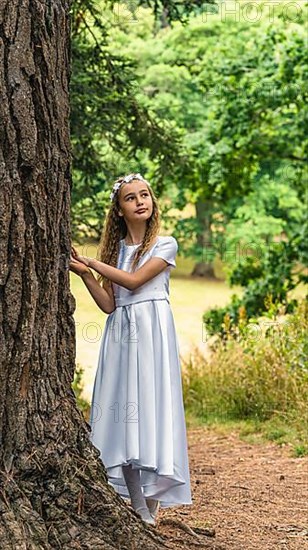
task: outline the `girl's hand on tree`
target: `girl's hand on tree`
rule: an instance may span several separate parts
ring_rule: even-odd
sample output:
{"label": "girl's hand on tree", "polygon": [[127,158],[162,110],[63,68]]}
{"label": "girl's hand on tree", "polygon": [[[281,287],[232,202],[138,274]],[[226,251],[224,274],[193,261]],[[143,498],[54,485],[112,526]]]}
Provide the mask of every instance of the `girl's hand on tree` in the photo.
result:
{"label": "girl's hand on tree", "polygon": [[71,256],[71,257],[69,265],[69,270],[80,276],[81,276],[86,273],[91,273],[91,270],[83,263],[76,260]]}
{"label": "girl's hand on tree", "polygon": [[79,262],[83,263],[84,265],[89,266],[90,260],[91,259],[85,256],[79,255],[77,251],[74,247],[71,247],[71,254],[73,258]]}

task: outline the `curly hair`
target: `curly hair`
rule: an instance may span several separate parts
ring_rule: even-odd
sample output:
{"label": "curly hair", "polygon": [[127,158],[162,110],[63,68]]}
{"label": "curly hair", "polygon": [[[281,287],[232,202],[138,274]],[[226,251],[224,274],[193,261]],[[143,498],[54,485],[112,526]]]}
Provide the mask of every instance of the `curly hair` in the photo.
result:
{"label": "curly hair", "polygon": [[[120,249],[120,240],[125,238],[127,234],[127,226],[123,217],[119,216],[118,211],[120,207],[119,198],[120,186],[115,195],[106,217],[99,244],[97,255],[98,260],[112,266],[117,267],[118,258]],[[139,247],[134,251],[132,266],[132,271],[134,271],[140,258],[150,249],[153,241],[158,234],[160,229],[160,218],[158,202],[152,188],[148,185],[148,189],[152,199],[153,205],[153,210],[150,218],[146,222],[146,229],[143,241]],[[111,285],[111,281],[105,276],[98,274],[97,279],[100,284],[106,283]],[[117,178],[116,183],[123,183],[125,176]],[[137,176],[135,179],[139,179]],[[136,174],[131,174],[135,176]]]}

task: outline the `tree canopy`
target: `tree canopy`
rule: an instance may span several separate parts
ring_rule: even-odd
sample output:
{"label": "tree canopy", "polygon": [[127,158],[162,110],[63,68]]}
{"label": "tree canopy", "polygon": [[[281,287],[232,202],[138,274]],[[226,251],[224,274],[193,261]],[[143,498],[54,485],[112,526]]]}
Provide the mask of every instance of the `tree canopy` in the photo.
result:
{"label": "tree canopy", "polygon": [[[255,281],[254,291],[250,286],[249,311],[262,310],[266,286],[278,298],[283,300],[296,283],[291,274],[296,262],[305,260],[300,242],[304,235],[307,141],[305,130],[305,100],[307,85],[305,79],[305,10],[287,11],[280,5],[273,15],[261,10],[255,24],[246,10],[246,17],[222,16],[222,12],[213,13],[194,11],[184,26],[177,22],[156,28],[153,13],[138,4],[138,14],[130,18],[127,11],[117,10],[117,24],[110,27],[106,48],[110,55],[120,52],[132,65],[135,81],[135,99],[141,109],[170,130],[171,141],[157,143],[158,150],[162,145],[164,158],[155,157],[145,145],[148,139],[143,135],[134,151],[135,156],[132,165],[123,150],[120,155],[106,154],[107,165],[117,158],[116,169],[137,166],[154,178],[159,194],[168,199],[163,208],[164,224],[172,230],[180,242],[182,253],[190,254],[196,259],[212,261],[218,252],[228,267],[229,283],[246,285]],[[245,267],[233,250],[248,245],[259,250],[265,263],[261,270],[259,257],[245,258]],[[188,204],[196,205],[196,214],[190,217],[174,218],[174,208],[183,209]],[[274,242],[282,236],[290,242],[298,242],[295,253],[291,244],[287,250]],[[240,2],[243,11],[248,2]],[[273,269],[279,259],[280,269]],[[212,12],[218,7],[210,6]]]}
{"label": "tree canopy", "polygon": [[[111,31],[123,25],[123,20],[130,24],[125,8],[125,4],[118,5],[114,2],[101,2],[97,4],[91,1],[75,0],[72,4],[72,64],[71,87],[71,135],[73,150],[74,183],[72,199],[73,203],[73,226],[76,232],[79,223],[93,228],[99,235],[103,221],[102,211],[106,205],[106,196],[111,180],[119,176],[119,171],[127,172],[138,166],[138,171],[146,168],[140,157],[140,153],[146,153],[153,166],[152,172],[158,193],[162,192],[166,173],[171,173],[189,176],[189,168],[187,158],[177,128],[166,120],[151,113],[139,100],[138,95],[140,85],[137,78],[137,62],[119,50],[112,51],[110,47],[112,40]],[[144,12],[144,5],[154,8],[151,32],[155,32],[155,20],[159,19],[163,12],[165,20],[171,23],[176,19],[186,22],[189,13],[206,2],[150,2],[128,3],[132,18],[136,10]]]}
{"label": "tree canopy", "polygon": [[[106,65],[102,75],[95,62],[91,70],[93,44],[89,40],[89,27],[85,24],[75,35],[76,45],[74,50],[76,67],[72,91],[72,132],[75,155],[75,177],[74,205],[82,203],[83,180],[91,189],[89,201],[99,201],[112,176],[136,166],[154,178],[159,194],[167,189],[173,200],[173,206],[182,208],[189,202],[212,200],[214,213],[227,205],[226,214],[231,215],[252,186],[252,182],[268,172],[274,178],[276,170],[284,170],[289,182],[296,180],[298,189],[303,190],[307,142],[304,131],[304,98],[306,86],[304,77],[305,23],[301,14],[294,21],[278,15],[273,23],[266,15],[255,25],[244,19],[236,22],[230,18],[223,21],[221,14],[204,17],[204,13],[191,17],[185,26],[178,24],[153,32],[154,18],[151,11],[138,7],[138,19],[135,24],[124,14],[117,12],[117,24],[110,25],[100,56]],[[114,22],[113,14],[104,12],[104,19]],[[122,66],[119,60],[119,51],[126,61]],[[83,74],[84,67],[90,68],[88,74]],[[116,73],[112,78],[108,66]],[[80,41],[85,42],[80,54]]]}

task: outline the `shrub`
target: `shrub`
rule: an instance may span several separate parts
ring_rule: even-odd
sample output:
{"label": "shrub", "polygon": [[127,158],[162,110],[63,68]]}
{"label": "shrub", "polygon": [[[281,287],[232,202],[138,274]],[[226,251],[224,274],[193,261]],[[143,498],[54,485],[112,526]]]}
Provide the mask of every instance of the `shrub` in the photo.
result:
{"label": "shrub", "polygon": [[303,434],[307,433],[308,417],[308,369],[306,365],[308,345],[307,334],[308,323],[307,319],[308,301],[302,300],[292,314],[276,321],[270,321],[266,318],[259,319],[259,331],[251,333],[248,329],[239,331],[237,338],[227,332],[226,339],[217,339],[210,358],[206,360],[197,348],[183,365],[183,390],[186,412],[207,421],[214,417],[223,420],[232,420],[253,419],[257,421],[265,421],[275,416],[281,417],[286,424],[296,425],[299,433]]}

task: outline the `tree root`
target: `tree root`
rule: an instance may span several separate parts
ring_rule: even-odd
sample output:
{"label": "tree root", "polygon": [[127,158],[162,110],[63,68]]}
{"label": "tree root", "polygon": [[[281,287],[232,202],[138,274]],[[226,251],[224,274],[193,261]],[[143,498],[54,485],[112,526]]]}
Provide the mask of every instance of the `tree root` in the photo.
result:
{"label": "tree root", "polygon": [[183,522],[175,519],[168,518],[164,518],[160,520],[160,524],[166,524],[181,528],[182,529],[187,533],[194,537],[198,538],[199,539],[201,534],[202,535],[210,537],[215,537],[215,531],[214,529],[206,528],[195,528],[195,530],[194,530],[189,526]]}
{"label": "tree root", "polygon": [[144,523],[135,512],[129,509],[121,497],[106,481],[106,474],[102,464],[95,457],[96,452],[90,452],[86,462],[77,456],[56,456],[35,458],[28,454],[27,470],[16,469],[9,472],[0,472],[0,550],[138,550],[142,547],[146,550],[160,550],[166,546],[166,537],[156,532],[155,528]]}

